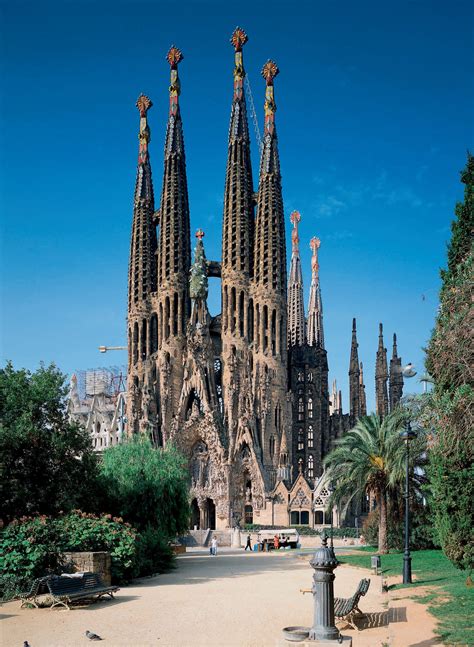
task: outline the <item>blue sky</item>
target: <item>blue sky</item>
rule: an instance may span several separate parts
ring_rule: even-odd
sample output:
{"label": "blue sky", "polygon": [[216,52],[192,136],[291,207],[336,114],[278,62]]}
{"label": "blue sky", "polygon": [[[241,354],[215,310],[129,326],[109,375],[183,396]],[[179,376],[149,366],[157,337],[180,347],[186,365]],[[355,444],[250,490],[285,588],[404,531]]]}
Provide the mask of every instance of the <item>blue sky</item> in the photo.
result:
{"label": "blue sky", "polygon": [[[414,362],[422,372],[423,348],[433,326],[439,282],[455,202],[463,197],[458,171],[464,166],[467,148],[473,148],[473,7],[469,1],[372,2],[326,1],[289,3],[133,2],[18,2],[1,4],[3,80],[0,205],[2,214],[2,357],[33,370],[41,360],[54,361],[65,371],[126,362],[126,353],[99,355],[97,345],[125,343],[127,268],[137,147],[138,113],[134,105],[139,92],[146,92],[155,103],[148,116],[152,131],[151,154],[157,198],[160,193],[169,72],[164,56],[173,42],[183,50],[181,106],[185,131],[192,229],[204,228],[207,258],[220,259],[220,240],[228,123],[232,93],[233,52],[228,40],[235,25],[240,24],[250,36],[243,55],[262,128],[264,85],[259,69],[268,58],[274,58],[281,70],[275,89],[288,242],[292,209],[302,212],[300,231],[306,295],[309,289],[310,237],[321,238],[320,261],[330,379],[337,377],[347,409],[347,382],[352,316],[358,320],[360,358],[364,363],[369,408],[373,405],[373,373],[379,321],[384,322],[387,348],[396,330],[403,359]],[[214,279],[209,300],[212,313],[219,311],[219,285]],[[253,141],[254,175],[258,170],[257,145]]]}

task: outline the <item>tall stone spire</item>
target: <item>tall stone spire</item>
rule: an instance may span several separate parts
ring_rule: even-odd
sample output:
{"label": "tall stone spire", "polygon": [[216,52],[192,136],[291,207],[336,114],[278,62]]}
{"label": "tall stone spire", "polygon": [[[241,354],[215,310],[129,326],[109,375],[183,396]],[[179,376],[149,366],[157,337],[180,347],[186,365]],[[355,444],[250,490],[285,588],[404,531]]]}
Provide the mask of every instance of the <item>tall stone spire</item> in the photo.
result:
{"label": "tall stone spire", "polygon": [[398,405],[402,396],[403,390],[403,375],[402,371],[401,358],[398,357],[397,350],[397,337],[395,333],[393,336],[393,346],[392,357],[390,361],[389,389],[390,411],[393,411]]}
{"label": "tall stone spire", "polygon": [[[254,206],[250,143],[244,87],[245,72],[243,60],[243,47],[248,39],[243,29],[237,27],[232,34],[231,43],[234,49],[233,94],[228,139],[228,149],[225,184],[222,241],[222,267],[221,274],[222,304],[222,373],[223,407],[230,434],[229,445],[229,457],[233,458],[233,451],[239,451],[237,439],[242,437],[244,422],[251,417],[252,411],[243,411],[251,392],[250,357],[254,333],[254,307],[250,292],[250,282],[253,270]],[[242,397],[244,392],[248,394],[248,398]]]}
{"label": "tall stone spire", "polygon": [[160,212],[160,229],[158,259],[158,279],[160,306],[160,347],[172,337],[184,336],[187,318],[189,312],[188,279],[190,264],[190,223],[184,142],[179,103],[180,85],[178,74],[178,65],[183,58],[181,51],[173,45],[166,56],[171,68],[171,80],[169,90],[169,111],[164,154],[164,171]]}
{"label": "tall stone spire", "polygon": [[381,417],[387,416],[389,409],[388,403],[387,382],[388,378],[387,357],[387,350],[384,346],[383,335],[383,324],[379,323],[379,337],[378,348],[376,356],[375,383],[376,383],[376,413]]}
{"label": "tall stone spire", "polygon": [[253,215],[253,184],[250,151],[250,143],[245,96],[243,86],[245,75],[243,60],[243,47],[249,38],[241,28],[237,27],[234,31],[231,40],[235,53],[233,93],[229,131],[224,203],[222,259],[222,274],[223,288],[233,277],[238,280],[247,279],[252,273]]}
{"label": "tall stone spire", "polygon": [[360,416],[363,417],[367,415],[367,409],[366,396],[364,380],[363,373],[363,365],[360,361],[360,376],[359,380],[360,388]]}
{"label": "tall stone spire", "polygon": [[134,199],[134,207],[129,268],[129,309],[147,299],[152,292],[156,291],[156,275],[155,254],[157,246],[156,229],[153,223],[154,199],[152,176],[148,148],[150,140],[150,131],[147,120],[147,111],[152,105],[151,99],[144,95],[140,95],[136,104],[140,114],[139,145],[138,163]]}
{"label": "tall stone spire", "polygon": [[153,311],[152,302],[157,289],[156,256],[157,244],[156,227],[153,220],[154,214],[154,198],[151,169],[148,148],[150,140],[150,131],[147,120],[147,113],[152,104],[151,99],[141,94],[136,103],[140,116],[138,166],[134,198],[134,206],[130,252],[128,294],[128,348],[129,352],[127,397],[128,427],[131,432],[147,431],[154,435],[156,419],[152,412],[154,404],[145,407],[142,395],[144,389],[146,366],[150,355],[156,351],[157,341],[157,318]]}
{"label": "tall stone spire", "polygon": [[302,218],[298,211],[293,211],[289,219],[293,225],[292,236],[292,251],[289,280],[288,281],[288,346],[302,346],[305,342],[305,323],[304,306],[303,283],[299,248],[298,224]]}
{"label": "tall stone spire", "polygon": [[319,238],[313,237],[310,242],[310,247],[313,253],[311,262],[312,274],[312,278],[310,290],[308,317],[308,329],[307,336],[309,345],[324,348],[323,310],[319,277],[319,268],[318,251],[321,244]]}
{"label": "tall stone spire", "polygon": [[360,417],[361,413],[360,386],[360,370],[358,354],[358,345],[357,338],[356,319],[353,317],[352,330],[352,337],[350,358],[349,375],[350,408],[350,413],[353,423]]}
{"label": "tall stone spire", "polygon": [[169,108],[164,155],[164,170],[159,219],[158,272],[158,291],[156,308],[158,312],[159,344],[158,362],[160,386],[162,431],[165,442],[170,431],[172,421],[177,413],[183,380],[183,365],[185,349],[187,324],[190,311],[189,288],[190,250],[190,220],[183,129],[179,103],[180,89],[178,66],[183,57],[179,49],[172,45],[166,57],[170,67]]}
{"label": "tall stone spire", "polygon": [[274,98],[274,80],[280,71],[273,61],[268,61],[261,70],[266,82],[264,139],[260,170],[256,224],[255,257],[255,284],[264,287],[267,292],[279,299],[283,299],[286,295],[286,250],[280,168],[276,127],[275,122],[276,104]]}
{"label": "tall stone spire", "polygon": [[[289,424],[289,404],[287,398],[287,311],[286,249],[282,191],[275,119],[274,80],[279,70],[273,61],[269,61],[263,66],[262,74],[266,82],[264,143],[261,158],[254,246],[254,274],[252,284],[252,294],[254,313],[254,349],[255,383],[259,392],[259,409],[256,413],[258,421],[263,460],[270,476],[270,484],[274,483],[279,456],[271,450],[274,438],[280,439],[282,430]],[[263,404],[267,398],[267,407]]]}

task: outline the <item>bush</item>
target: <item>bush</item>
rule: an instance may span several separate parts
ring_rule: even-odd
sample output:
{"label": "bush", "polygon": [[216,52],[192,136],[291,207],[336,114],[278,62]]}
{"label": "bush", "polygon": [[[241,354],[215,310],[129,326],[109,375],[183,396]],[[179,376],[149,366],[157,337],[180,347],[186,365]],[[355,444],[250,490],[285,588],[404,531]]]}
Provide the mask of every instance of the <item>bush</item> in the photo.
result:
{"label": "bush", "polygon": [[172,446],[162,449],[155,449],[146,437],[131,439],[119,445],[107,449],[104,453],[101,468],[102,481],[107,485],[103,507],[114,514],[125,518],[141,531],[150,526],[156,529],[160,535],[169,540],[188,531],[190,512],[189,503],[188,472],[185,458]]}
{"label": "bush", "polygon": [[[432,521],[432,516],[428,506],[423,506],[419,505],[411,510],[411,519],[410,548],[414,550],[419,550],[439,548],[439,541],[436,529]],[[390,549],[397,550],[402,550],[404,546],[404,518],[398,511],[390,510],[388,518],[388,545]],[[379,517],[378,510],[373,510],[369,514],[363,524],[362,531],[365,541],[369,545],[377,545],[378,539],[378,531]]]}
{"label": "bush", "polygon": [[0,539],[0,597],[8,599],[28,589],[33,579],[42,575],[57,572],[61,559],[58,530],[52,519],[45,516],[31,518],[24,517],[14,521],[1,532]]}
{"label": "bush", "polygon": [[[344,527],[340,528],[333,528],[333,537],[359,538],[360,533],[357,528],[349,527]],[[322,534],[322,531],[310,527],[305,525],[293,525],[289,526],[285,526],[289,529],[293,528],[297,529],[299,534],[303,536],[318,536]],[[276,530],[286,528],[283,526],[252,524],[244,524],[244,530],[248,532],[257,532],[261,530]],[[329,537],[330,531],[329,527],[324,530]]]}
{"label": "bush", "polygon": [[137,554],[136,558],[137,566],[137,576],[148,576],[157,573],[163,573],[168,571],[174,567],[174,556],[170,544],[157,532],[155,528],[148,526],[137,536]]}
{"label": "bush", "polygon": [[135,576],[140,569],[137,557],[138,553],[136,543],[137,534],[136,530],[119,518],[112,517],[110,514],[98,516],[76,510],[68,515],[60,517],[54,521],[60,536],[59,544],[62,551],[106,551],[111,553],[111,571],[113,582],[124,582]]}
{"label": "bush", "polygon": [[52,573],[60,573],[63,569],[64,561],[62,555],[64,551],[107,551],[111,553],[112,569],[112,577],[115,582],[123,582],[140,573],[143,569],[140,563],[140,553],[136,539],[136,531],[121,519],[107,515],[97,516],[75,511],[55,519],[44,516],[14,520],[0,533],[0,567],[2,574],[0,578],[0,595],[4,598],[10,598],[28,589],[33,579]]}

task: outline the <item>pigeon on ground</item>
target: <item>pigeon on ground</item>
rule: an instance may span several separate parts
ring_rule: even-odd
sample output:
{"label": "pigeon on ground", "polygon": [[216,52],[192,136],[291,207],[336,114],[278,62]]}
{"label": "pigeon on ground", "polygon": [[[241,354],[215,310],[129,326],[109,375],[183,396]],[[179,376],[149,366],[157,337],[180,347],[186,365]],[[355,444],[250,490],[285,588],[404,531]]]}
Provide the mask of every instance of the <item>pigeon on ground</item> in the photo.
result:
{"label": "pigeon on ground", "polygon": [[103,639],[98,635],[94,633],[87,630],[85,633],[86,637],[90,640],[99,641]]}
{"label": "pigeon on ground", "polygon": [[29,641],[24,641],[24,643],[23,647],[30,647],[29,643],[27,642]]}

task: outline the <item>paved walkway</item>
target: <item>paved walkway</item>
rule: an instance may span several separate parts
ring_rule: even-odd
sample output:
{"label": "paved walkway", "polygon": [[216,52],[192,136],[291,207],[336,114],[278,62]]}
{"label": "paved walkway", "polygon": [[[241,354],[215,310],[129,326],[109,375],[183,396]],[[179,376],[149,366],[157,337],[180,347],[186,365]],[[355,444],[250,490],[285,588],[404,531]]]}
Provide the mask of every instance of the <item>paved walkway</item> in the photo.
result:
{"label": "paved walkway", "polygon": [[[32,647],[72,647],[89,644],[84,631],[89,630],[98,634],[110,645],[137,647],[198,647],[202,646],[237,647],[275,647],[281,640],[281,628],[291,625],[310,626],[313,617],[312,596],[300,594],[300,588],[310,588],[313,572],[306,559],[297,558],[293,551],[267,554],[221,549],[217,557],[210,557],[207,551],[195,551],[178,558],[178,568],[171,573],[143,580],[120,590],[115,601],[106,601],[69,611],[58,609],[20,609],[18,600],[2,607],[2,646],[7,647],[20,647],[26,639]],[[359,632],[343,630],[344,634],[354,636],[353,647],[381,647],[385,644],[395,647],[425,647],[435,644],[428,626],[418,626],[412,611],[407,611],[407,604],[400,604],[393,620],[405,626],[404,642],[397,641],[394,635],[396,624],[388,625],[387,594],[380,593],[380,578],[373,578],[369,591],[361,603],[362,610],[369,612],[368,627]],[[335,594],[346,597],[352,594],[361,578],[368,575],[367,571],[345,566],[336,569]]]}

